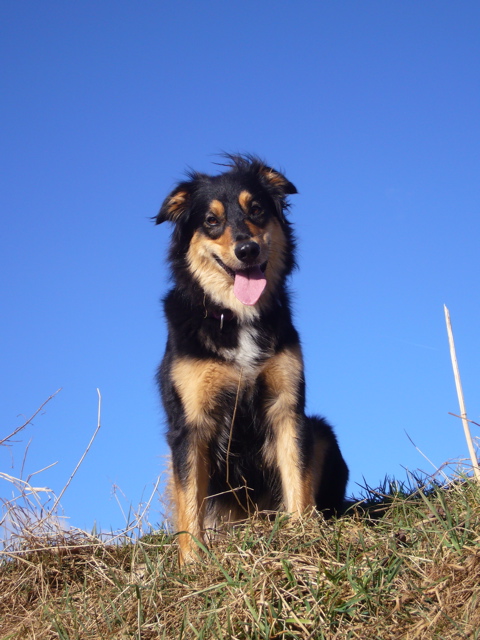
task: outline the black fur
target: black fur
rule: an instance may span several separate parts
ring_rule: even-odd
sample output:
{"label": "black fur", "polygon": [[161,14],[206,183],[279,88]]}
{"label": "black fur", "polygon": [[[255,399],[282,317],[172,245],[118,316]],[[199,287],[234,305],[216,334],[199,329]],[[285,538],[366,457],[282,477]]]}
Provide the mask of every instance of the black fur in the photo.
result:
{"label": "black fur", "polygon": [[[332,429],[323,418],[304,416],[305,390],[299,338],[292,322],[286,279],[295,265],[295,240],[287,216],[287,195],[296,193],[295,187],[282,175],[252,156],[228,156],[227,171],[214,176],[192,173],[168,195],[156,219],[157,224],[167,220],[174,223],[169,259],[174,286],[163,301],[169,331],[165,354],[157,376],[168,421],[168,441],[172,454],[174,490],[179,526],[195,536],[222,519],[240,519],[255,510],[284,510],[286,501],[297,504],[295,496],[287,498],[288,488],[282,473],[312,493],[313,499],[297,499],[300,506],[314,506],[328,516],[342,509],[348,472]],[[245,302],[233,295],[234,279],[248,279],[247,296],[256,296],[251,279],[262,279],[265,272],[267,286],[256,302]],[[191,555],[191,544],[185,535],[180,541],[183,561]],[[285,457],[278,443],[283,437],[294,458]],[[188,515],[192,510],[184,504],[196,504],[196,516]]]}

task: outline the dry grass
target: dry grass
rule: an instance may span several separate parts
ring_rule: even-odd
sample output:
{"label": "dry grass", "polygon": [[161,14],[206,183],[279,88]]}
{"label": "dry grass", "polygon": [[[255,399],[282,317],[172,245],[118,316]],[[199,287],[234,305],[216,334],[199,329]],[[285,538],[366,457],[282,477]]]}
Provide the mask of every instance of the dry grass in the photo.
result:
{"label": "dry grass", "polygon": [[[273,520],[257,517],[236,528],[213,533],[208,550],[199,544],[198,562],[179,570],[175,536],[163,532],[143,534],[148,530],[148,507],[159,485],[123,532],[108,539],[65,527],[57,514],[58,500],[48,489],[36,486],[36,473],[22,480],[0,472],[0,479],[11,483],[10,499],[1,501],[0,531],[4,532],[3,548],[0,552],[0,640],[85,640],[216,639],[220,640],[329,639],[441,639],[480,638],[480,484],[470,477],[459,477],[440,486],[433,481],[410,488],[391,481],[378,491],[368,491],[364,502],[352,506],[341,519],[326,522],[315,512],[295,523],[281,513]],[[29,424],[29,420],[1,441],[0,445],[9,446],[16,435]]]}
{"label": "dry grass", "polygon": [[434,487],[405,496],[399,491],[365,511],[355,508],[337,521],[326,522],[316,515],[292,525],[284,515],[273,521],[257,518],[231,531],[217,533],[208,551],[199,551],[199,562],[182,570],[178,569],[175,537],[163,533],[145,536],[133,543],[117,541],[114,545],[79,532],[45,532],[27,536],[3,552],[0,562],[0,638],[31,639],[147,639],[214,638],[222,639],[393,638],[480,638],[480,487],[468,478],[445,487]]}

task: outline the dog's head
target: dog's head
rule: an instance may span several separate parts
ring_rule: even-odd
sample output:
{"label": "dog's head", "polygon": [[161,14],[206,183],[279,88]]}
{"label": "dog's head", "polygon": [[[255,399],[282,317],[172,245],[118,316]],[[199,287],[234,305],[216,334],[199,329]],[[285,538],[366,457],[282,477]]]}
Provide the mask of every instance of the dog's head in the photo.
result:
{"label": "dog's head", "polygon": [[290,224],[284,215],[288,207],[287,195],[297,193],[296,187],[280,173],[251,156],[228,156],[229,164],[226,172],[213,176],[191,172],[189,180],[179,183],[165,200],[156,219],[157,225],[168,220],[175,224],[170,257],[174,271],[186,269],[216,304],[230,309],[241,316],[245,316],[246,307],[261,308],[294,266],[294,242]]}

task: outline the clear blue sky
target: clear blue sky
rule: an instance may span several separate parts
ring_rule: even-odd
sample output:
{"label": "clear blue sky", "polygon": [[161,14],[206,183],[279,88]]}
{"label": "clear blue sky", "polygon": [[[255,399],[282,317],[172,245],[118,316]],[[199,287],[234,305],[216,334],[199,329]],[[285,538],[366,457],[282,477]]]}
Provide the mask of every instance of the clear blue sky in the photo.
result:
{"label": "clear blue sky", "polygon": [[[309,411],[324,414],[334,423],[351,472],[350,492],[359,493],[357,483],[376,485],[387,475],[405,479],[404,468],[432,470],[406,437],[405,430],[435,465],[468,454],[460,422],[447,414],[458,411],[443,315],[443,303],[450,307],[469,416],[480,422],[480,302],[479,289],[480,115],[480,5],[477,1],[411,0],[233,2],[217,1],[25,1],[0,3],[1,234],[0,440],[59,388],[63,389],[11,450],[0,448],[0,470],[18,476],[30,437],[24,476],[57,461],[57,465],[36,477],[35,483],[60,492],[96,428],[97,386],[103,395],[102,430],[61,503],[73,526],[119,528],[124,520],[111,492],[118,486],[125,495],[124,504],[136,504],[151,490],[166,455],[163,415],[154,382],[154,372],[163,352],[166,335],[159,300],[168,287],[165,255],[170,229],[151,224],[162,200],[187,167],[213,172],[215,156],[221,150],[255,152],[284,172],[299,190],[290,213],[299,239],[299,269],[292,279],[296,323],[302,337],[306,364]],[[8,496],[9,486],[0,479],[0,495]]]}

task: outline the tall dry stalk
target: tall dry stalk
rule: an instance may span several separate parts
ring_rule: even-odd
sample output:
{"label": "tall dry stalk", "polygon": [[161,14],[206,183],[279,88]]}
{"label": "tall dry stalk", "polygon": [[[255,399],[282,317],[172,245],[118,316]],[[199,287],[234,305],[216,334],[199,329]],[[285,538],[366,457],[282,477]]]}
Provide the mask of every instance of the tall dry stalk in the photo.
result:
{"label": "tall dry stalk", "polygon": [[101,427],[101,405],[102,397],[99,389],[97,388],[98,403],[97,420],[97,426],[93,435],[86,449],[80,459],[66,484],[55,501],[53,506],[51,510],[51,514],[55,513],[58,506],[63,495],[70,484],[82,463],[84,459],[88,453]]}
{"label": "tall dry stalk", "polygon": [[480,484],[480,470],[468,422],[462,387],[461,382],[459,369],[456,354],[453,333],[451,323],[449,309],[444,305],[444,309],[448,336],[449,340],[451,358],[460,410],[460,416],[462,420],[465,435],[474,473],[477,480]]}

